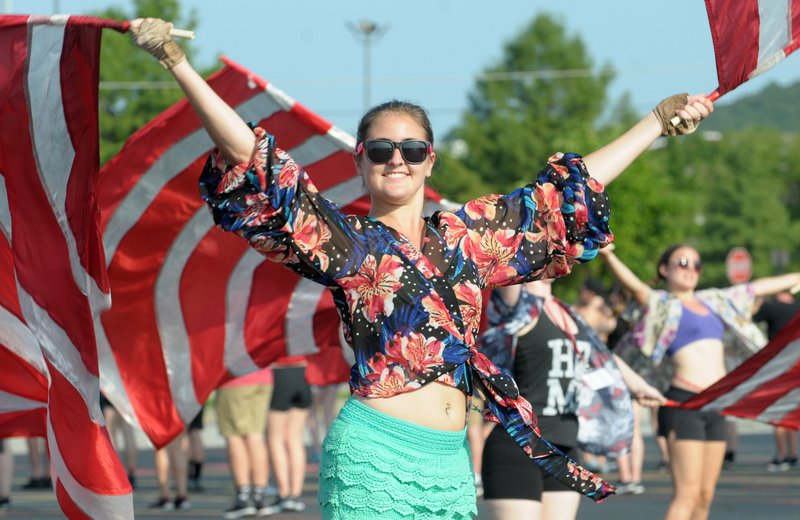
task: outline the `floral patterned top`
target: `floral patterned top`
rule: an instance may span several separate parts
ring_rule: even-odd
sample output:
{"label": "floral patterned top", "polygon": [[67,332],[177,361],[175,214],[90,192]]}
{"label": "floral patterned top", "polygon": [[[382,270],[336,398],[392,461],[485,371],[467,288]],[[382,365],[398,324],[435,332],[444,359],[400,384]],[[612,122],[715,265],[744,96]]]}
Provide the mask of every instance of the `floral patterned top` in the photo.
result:
{"label": "floral patterned top", "polygon": [[200,179],[201,194],[210,207],[215,220],[223,229],[238,233],[267,258],[329,288],[342,319],[346,341],[354,348],[356,362],[351,370],[350,391],[366,397],[391,397],[435,381],[455,387],[471,395],[477,386],[487,399],[487,418],[501,423],[532,459],[569,486],[599,501],[615,489],[571,462],[540,437],[530,404],[521,397],[512,378],[476,350],[475,343],[480,321],[481,289],[537,279],[559,277],[569,272],[573,264],[595,258],[598,249],[614,239],[608,227],[609,203],[603,186],[589,176],[578,154],[554,154],[535,181],[504,196],[491,195],[469,202],[456,212],[438,212],[427,219],[421,251],[398,232],[374,218],[344,214],[335,204],[321,196],[303,169],[261,129],[256,127],[257,145],[250,163],[231,165],[216,151],[209,158]]}

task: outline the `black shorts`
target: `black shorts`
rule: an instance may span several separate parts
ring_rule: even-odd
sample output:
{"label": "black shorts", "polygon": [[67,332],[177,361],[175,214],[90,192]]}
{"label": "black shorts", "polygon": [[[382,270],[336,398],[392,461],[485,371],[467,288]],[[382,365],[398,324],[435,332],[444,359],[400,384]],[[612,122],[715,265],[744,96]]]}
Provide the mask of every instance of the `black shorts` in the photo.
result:
{"label": "black shorts", "polygon": [[[542,492],[573,492],[573,490],[543,470],[523,452],[521,448],[501,426],[495,426],[487,439],[483,450],[482,463],[482,477],[484,489],[484,499],[520,499],[541,501]],[[572,459],[577,461],[578,451],[575,447],[557,446],[559,449]]]}
{"label": "black shorts", "polygon": [[200,410],[194,418],[188,425],[187,428],[189,431],[198,430],[203,430],[203,420],[204,408],[201,408]]}
{"label": "black shorts", "polygon": [[[719,441],[725,441],[725,418],[716,412],[695,411],[663,406],[658,409],[658,436],[669,437],[670,433],[674,431],[675,439],[684,440]],[[671,386],[665,394],[667,398],[680,402],[684,402],[696,394],[692,392]]]}
{"label": "black shorts", "polygon": [[270,406],[270,410],[281,411],[287,411],[293,408],[298,409],[307,409],[311,406],[312,400],[312,395],[311,388],[305,378],[305,366],[299,366],[295,367],[273,367],[274,384]]}

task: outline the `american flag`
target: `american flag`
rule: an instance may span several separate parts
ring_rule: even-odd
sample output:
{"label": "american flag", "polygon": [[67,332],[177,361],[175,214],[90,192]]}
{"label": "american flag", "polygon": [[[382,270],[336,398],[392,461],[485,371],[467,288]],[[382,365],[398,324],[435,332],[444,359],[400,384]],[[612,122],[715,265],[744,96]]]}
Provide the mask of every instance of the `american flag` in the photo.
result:
{"label": "american flag", "polygon": [[800,0],[706,0],[706,5],[715,53],[719,85],[717,91],[721,95],[732,90],[742,83],[762,73],[771,68],[800,46]]}
{"label": "american flag", "polygon": [[[0,121],[0,253],[3,263],[0,338],[2,342],[2,419],[15,433],[44,434],[47,440],[56,493],[62,511],[70,518],[133,518],[131,487],[109,440],[99,405],[99,370],[92,316],[109,303],[109,290],[98,227],[95,192],[98,170],[97,96],[101,28],[123,29],[119,23],[87,17],[1,16],[0,21]],[[16,426],[12,427],[10,408],[19,407]]]}
{"label": "american flag", "polygon": [[[139,426],[158,447],[171,440],[197,414],[210,392],[226,379],[252,372],[283,356],[308,355],[334,348],[338,356],[342,349],[340,322],[328,290],[264,259],[237,236],[217,229],[198,191],[198,176],[213,144],[185,99],[175,104],[133,135],[102,171],[99,188],[102,231],[114,304],[101,318],[97,330],[101,361],[102,387],[109,399],[130,422]],[[280,90],[224,57],[225,66],[208,80],[213,89],[247,121],[254,121],[275,135],[278,143],[306,168],[321,192],[349,212],[365,214],[369,205],[352,162],[355,139],[313,113]],[[433,191],[428,192],[429,203],[441,200]],[[323,355],[323,364],[332,358]]]}
{"label": "american flag", "polygon": [[682,404],[681,407],[694,410],[715,411],[723,414],[746,418],[792,429],[800,429],[800,312],[765,347],[715,384]]}

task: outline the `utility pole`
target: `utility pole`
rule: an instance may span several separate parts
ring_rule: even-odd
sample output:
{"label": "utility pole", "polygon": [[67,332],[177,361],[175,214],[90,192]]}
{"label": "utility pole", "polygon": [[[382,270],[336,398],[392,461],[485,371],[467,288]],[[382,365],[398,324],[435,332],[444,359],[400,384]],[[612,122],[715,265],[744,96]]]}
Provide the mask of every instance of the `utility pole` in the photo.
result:
{"label": "utility pole", "polygon": [[363,68],[364,72],[363,87],[363,93],[364,113],[371,107],[371,45],[388,29],[388,25],[380,25],[371,21],[364,20],[356,24],[348,22],[347,26],[363,46]]}

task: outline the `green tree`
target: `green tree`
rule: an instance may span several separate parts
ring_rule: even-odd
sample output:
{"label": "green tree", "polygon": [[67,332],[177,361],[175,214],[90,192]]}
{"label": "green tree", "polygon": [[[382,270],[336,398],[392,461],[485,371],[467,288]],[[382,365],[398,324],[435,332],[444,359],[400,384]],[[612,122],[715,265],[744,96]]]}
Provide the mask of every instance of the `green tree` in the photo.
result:
{"label": "green tree", "polygon": [[[150,56],[132,43],[128,34],[122,34],[107,29],[102,36],[99,105],[100,160],[102,165],[117,153],[125,141],[137,130],[165,109],[182,97],[182,93],[170,75]],[[178,0],[135,0],[134,11],[129,13],[117,7],[110,7],[94,15],[99,17],[123,20],[134,19],[140,17],[156,17],[171,21],[179,27],[193,29],[197,24],[193,13],[187,17],[181,14]],[[191,56],[193,49],[189,42],[182,41],[181,45],[187,55]]]}
{"label": "green tree", "polygon": [[[466,169],[497,190],[506,191],[530,180],[545,163],[547,157],[556,150],[577,151],[596,143],[594,124],[605,106],[606,88],[613,76],[609,68],[592,74],[593,64],[580,37],[566,35],[564,27],[552,16],[544,14],[538,16],[515,38],[506,45],[499,63],[488,68],[476,83],[461,125],[449,136],[448,141],[463,143],[466,150],[459,168],[451,161],[442,166],[443,186],[462,187],[451,181]],[[454,199],[478,194],[465,192],[446,192]]]}
{"label": "green tree", "polygon": [[708,266],[704,275],[704,284],[726,285],[724,262],[728,251],[735,246],[747,247],[753,258],[754,276],[766,276],[776,273],[772,263],[773,250],[796,248],[796,236],[789,233],[798,223],[793,224],[785,196],[789,186],[788,179],[782,171],[787,151],[783,137],[777,130],[748,130],[725,133],[721,140],[699,146],[694,155],[694,164],[697,171],[695,188],[705,194],[701,210],[704,215],[704,224],[698,235],[701,251]]}

